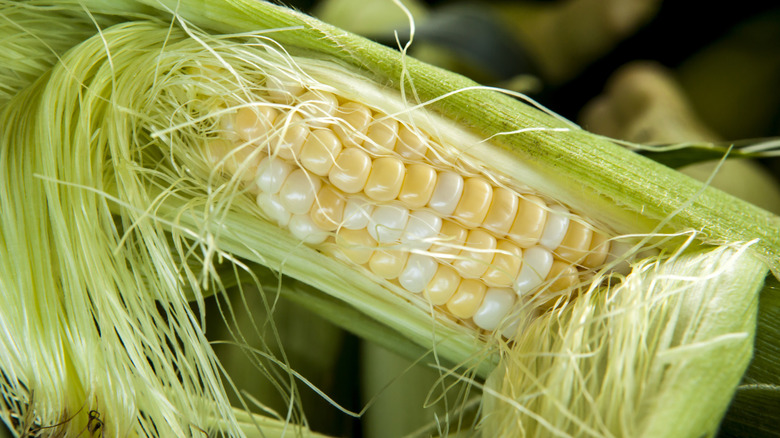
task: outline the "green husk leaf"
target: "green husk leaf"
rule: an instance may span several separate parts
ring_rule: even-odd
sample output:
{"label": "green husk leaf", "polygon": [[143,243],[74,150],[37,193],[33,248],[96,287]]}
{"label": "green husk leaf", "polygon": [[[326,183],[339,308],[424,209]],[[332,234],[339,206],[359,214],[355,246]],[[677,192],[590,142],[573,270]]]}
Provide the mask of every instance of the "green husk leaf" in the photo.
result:
{"label": "green husk leaf", "polygon": [[758,318],[753,359],[740,384],[723,421],[719,435],[721,437],[736,437],[740,436],[761,437],[780,437],[780,348],[777,342],[780,337],[780,284],[775,278],[768,278],[760,297],[758,313]]}
{"label": "green husk leaf", "polygon": [[777,341],[780,337],[780,282],[774,278],[768,278],[760,297],[757,331],[755,345],[756,353],[745,376],[744,384],[766,384],[780,386],[780,345]]}
{"label": "green husk leaf", "polygon": [[780,386],[772,385],[741,385],[737,390],[728,413],[724,419],[718,437],[751,437],[755,438],[780,436]]}
{"label": "green husk leaf", "polygon": [[758,298],[766,268],[742,247],[721,247],[708,252],[686,255],[636,270],[620,285],[609,291],[592,292],[565,308],[535,321],[488,380],[484,407],[483,436],[499,436],[513,429],[520,436],[663,436],[686,437],[713,436],[751,356]]}
{"label": "green husk leaf", "polygon": [[[675,169],[692,164],[712,160],[719,160],[726,156],[732,159],[758,159],[777,155],[778,139],[765,139],[763,140],[745,140],[732,142],[708,143],[687,143],[678,145],[643,147],[640,151],[643,155],[669,167]],[[771,145],[767,147],[755,147],[762,144]]]}

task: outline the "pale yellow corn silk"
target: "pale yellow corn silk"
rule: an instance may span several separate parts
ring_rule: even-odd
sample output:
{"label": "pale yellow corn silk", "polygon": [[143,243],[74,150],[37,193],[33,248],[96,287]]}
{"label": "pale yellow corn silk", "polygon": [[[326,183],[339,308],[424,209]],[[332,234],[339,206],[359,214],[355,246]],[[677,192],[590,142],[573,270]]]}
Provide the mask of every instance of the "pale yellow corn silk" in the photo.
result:
{"label": "pale yellow corn silk", "polygon": [[[224,207],[210,197],[205,178],[191,178],[190,162],[173,155],[171,145],[197,150],[203,139],[192,130],[153,140],[149,132],[177,121],[192,122],[199,108],[214,108],[215,101],[203,101],[184,76],[181,64],[193,53],[209,53],[179,31],[169,36],[165,23],[121,24],[71,50],[44,78],[16,95],[2,110],[0,217],[0,370],[1,416],[17,433],[64,436],[206,436],[211,434],[280,436],[286,433],[310,436],[297,412],[282,413],[274,418],[235,413],[229,403],[218,362],[204,334],[201,323],[202,305],[194,310],[186,300],[194,295],[203,300],[202,286],[218,291],[219,283],[208,275],[212,257],[231,257],[212,244],[219,239],[201,229],[179,225],[177,215],[192,210],[220,215]],[[219,83],[202,79],[212,96],[227,93]],[[159,211],[161,204],[172,197],[181,202],[177,209]],[[218,228],[224,223],[214,218],[207,221]]]}
{"label": "pale yellow corn silk", "polygon": [[66,8],[57,8],[50,3],[43,3],[38,1],[14,2],[3,0],[0,4],[0,39],[3,43],[3,49],[0,55],[0,105],[4,104],[15,94],[34,81],[55,63],[58,55],[77,43],[96,33],[95,24],[84,16]]}
{"label": "pale yellow corn silk", "polygon": [[767,268],[745,249],[750,245],[732,245],[705,252],[673,257],[666,263],[648,263],[638,268],[619,285],[608,291],[592,290],[564,309],[556,310],[533,322],[487,380],[485,392],[483,436],[492,436],[687,437],[713,436],[735,389],[751,358],[758,298]]}
{"label": "pale yellow corn silk", "polygon": [[[527,193],[560,183],[545,183],[546,174],[509,157],[478,137],[348,69],[321,60],[290,56],[272,39],[290,29],[251,36],[217,37],[182,28],[183,23],[140,22],[115,25],[73,49],[44,78],[15,96],[1,111],[2,135],[0,197],[0,251],[14,256],[0,258],[0,351],[5,420],[19,429],[54,426],[50,430],[71,435],[98,427],[106,435],[201,436],[204,431],[240,435],[243,422],[229,405],[218,362],[202,330],[203,298],[222,289],[215,265],[224,262],[235,263],[236,271],[251,273],[248,263],[259,263],[321,289],[389,327],[416,344],[432,349],[437,357],[483,377],[495,366],[497,347],[508,347],[498,332],[485,337],[468,322],[460,322],[370,270],[326,255],[328,246],[313,247],[272,224],[257,205],[252,187],[245,179],[263,151],[247,142],[214,159],[213,142],[235,141],[229,120],[243,108],[255,108],[258,97],[281,88],[269,85],[269,77],[287,79],[319,93],[335,93],[343,100],[358,100],[440,140],[432,144],[430,160],[441,160],[467,174],[481,175],[494,184]],[[520,355],[526,342],[552,342],[529,352],[560,351],[552,339],[558,327],[584,320],[537,319],[512,351]],[[523,322],[549,297],[518,304],[512,314]],[[532,127],[525,131],[567,138],[572,127]],[[576,307],[623,296],[614,291],[574,302]],[[277,420],[306,424],[297,406]],[[639,336],[643,333],[626,323],[615,328]],[[618,365],[632,349],[621,345]],[[608,220],[601,216],[595,224],[608,231]],[[575,312],[561,300],[557,312]],[[298,378],[279,361],[289,380]],[[564,409],[561,399],[551,397],[554,407]],[[606,324],[609,319],[601,313],[591,316]],[[297,434],[309,431],[290,425]],[[522,403],[511,406],[525,413]]]}

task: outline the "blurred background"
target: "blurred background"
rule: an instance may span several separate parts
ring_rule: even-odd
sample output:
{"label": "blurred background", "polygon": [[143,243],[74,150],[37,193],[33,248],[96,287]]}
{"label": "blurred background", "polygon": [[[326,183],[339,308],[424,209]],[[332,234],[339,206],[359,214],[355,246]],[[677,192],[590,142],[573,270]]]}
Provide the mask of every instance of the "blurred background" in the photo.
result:
{"label": "blurred background", "polygon": [[[696,116],[722,139],[733,140],[775,135],[780,131],[780,16],[780,8],[770,2],[747,0],[720,7],[704,7],[702,1],[631,0],[483,1],[402,0],[415,19],[416,35],[410,53],[418,58],[468,76],[480,83],[522,90],[565,117],[576,121],[588,117],[589,104],[611,84],[620,88],[615,94],[646,94],[644,101],[622,102],[622,109],[635,113],[655,103],[650,89],[664,84],[638,84],[626,79],[626,69],[640,61],[658,68],[653,74],[679,87],[677,98],[687,100]],[[392,0],[301,0],[291,5],[336,25],[396,48],[396,31],[404,43],[408,35],[408,19]]]}

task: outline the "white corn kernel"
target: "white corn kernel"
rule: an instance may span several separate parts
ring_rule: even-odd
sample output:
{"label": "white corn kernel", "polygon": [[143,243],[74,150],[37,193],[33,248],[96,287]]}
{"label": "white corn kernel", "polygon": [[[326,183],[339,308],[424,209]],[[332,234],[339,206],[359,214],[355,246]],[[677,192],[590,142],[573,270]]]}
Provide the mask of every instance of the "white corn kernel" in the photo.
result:
{"label": "white corn kernel", "polygon": [[256,201],[261,210],[272,220],[282,227],[287,227],[291,218],[291,214],[282,204],[277,194],[273,194],[262,192],[257,195]]}
{"label": "white corn kernel", "polygon": [[484,298],[482,304],[473,317],[474,324],[483,329],[491,331],[496,329],[500,323],[512,309],[515,299],[515,293],[510,288],[488,288]]}
{"label": "white corn kernel", "polygon": [[557,205],[550,206],[550,209],[542,236],[539,242],[540,245],[550,250],[553,250],[559,246],[565,237],[569,223],[569,211],[564,207]]}
{"label": "white corn kernel", "polygon": [[399,283],[408,291],[414,293],[421,293],[432,279],[439,265],[432,257],[426,255],[414,253],[410,255],[405,267],[398,279]]}
{"label": "white corn kernel", "polygon": [[295,237],[308,244],[316,245],[324,242],[329,235],[329,233],[318,228],[308,214],[294,214],[289,221],[289,230]]}
{"label": "white corn kernel", "polygon": [[408,220],[409,214],[409,210],[401,206],[394,204],[380,205],[375,208],[371,215],[368,226],[369,233],[379,244],[388,243],[394,243],[398,242],[403,232]]}
{"label": "white corn kernel", "polygon": [[514,284],[515,292],[521,297],[540,285],[547,276],[553,263],[553,257],[551,253],[543,247],[535,246],[525,250],[522,266]]}
{"label": "white corn kernel", "polygon": [[406,227],[400,241],[411,248],[422,250],[426,250],[431,247],[434,239],[438,236],[442,226],[442,219],[437,215],[429,211],[421,210],[416,210],[411,213]]}
{"label": "white corn kernel", "polygon": [[300,168],[292,171],[281,187],[280,194],[280,199],[283,205],[293,214],[303,214],[308,213],[315,199],[317,193],[321,187],[321,180],[315,176],[309,174]]}
{"label": "white corn kernel", "polygon": [[293,166],[287,161],[272,157],[265,157],[260,163],[257,170],[256,184],[261,191],[268,194],[275,194],[279,192],[284,182],[293,170]]}
{"label": "white corn kernel", "polygon": [[448,216],[453,213],[461,197],[464,186],[464,178],[455,172],[447,171],[439,174],[434,191],[428,204],[428,206],[443,215]]}
{"label": "white corn kernel", "polygon": [[351,230],[359,230],[368,227],[371,216],[374,209],[374,205],[359,197],[349,197],[346,202],[343,218],[343,228]]}

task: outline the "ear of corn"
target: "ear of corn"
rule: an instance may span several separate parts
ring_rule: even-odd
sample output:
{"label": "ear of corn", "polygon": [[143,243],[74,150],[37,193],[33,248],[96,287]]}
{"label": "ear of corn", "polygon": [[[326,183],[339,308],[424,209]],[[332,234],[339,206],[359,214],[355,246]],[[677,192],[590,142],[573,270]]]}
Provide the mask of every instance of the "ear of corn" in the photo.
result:
{"label": "ear of corn", "polygon": [[780,282],[772,278],[768,278],[759,298],[759,309],[754,352],[750,365],[737,389],[728,411],[720,427],[720,433],[727,435],[762,436],[780,428],[780,357],[780,353],[774,344],[780,335]]}
{"label": "ear of corn", "polygon": [[[320,288],[445,359],[484,377],[498,359],[466,316],[485,289],[475,278],[454,304],[444,299],[446,310],[466,321],[463,325],[394,281],[392,248],[368,269],[330,257],[327,245],[301,243],[324,229],[295,234],[289,225],[282,231],[270,221],[283,222],[257,205],[253,186],[241,180],[261,164],[262,150],[231,137],[245,108],[253,115],[313,101],[307,112],[318,130],[334,115],[328,111],[348,101],[361,102],[381,116],[376,124],[411,127],[439,139],[426,159],[444,173],[445,163],[464,170],[467,177],[481,177],[495,191],[504,186],[525,194],[540,192],[547,213],[565,204],[597,225],[617,233],[680,232],[699,231],[709,242],[760,239],[753,247],[771,268],[778,270],[778,219],[763,211],[702,186],[561,121],[492,91],[476,89],[465,79],[428,67],[298,14],[258,2],[171,2],[170,6],[189,22],[170,23],[153,19],[116,25],[73,49],[50,72],[3,107],[0,122],[9,128],[2,133],[2,249],[19,257],[0,261],[4,309],[23,309],[20,313],[1,312],[2,324],[14,332],[1,342],[5,392],[13,403],[35,412],[38,425],[61,423],[62,430],[79,431],[95,423],[90,411],[104,412],[102,424],[108,434],[132,430],[154,435],[155,425],[166,425],[177,435],[194,435],[193,430],[215,427],[239,434],[238,418],[227,404],[216,360],[185,298],[192,298],[203,312],[203,297],[222,286],[212,274],[214,262],[224,258],[248,273],[256,262]],[[451,262],[473,261],[494,248],[489,233],[469,231],[462,238],[468,254]],[[280,26],[287,28],[260,36],[214,37],[191,28],[190,22],[217,31],[239,32]],[[90,9],[135,14],[148,9],[135,2],[85,2]],[[477,221],[476,208],[459,211],[445,199],[451,228]],[[325,181],[313,142],[299,152],[305,169]],[[300,86],[301,96],[290,102],[257,103],[270,90],[288,90]],[[582,258],[583,253],[560,257],[556,266],[548,250],[537,264],[568,278],[564,258]],[[267,87],[271,67],[301,81],[284,86]],[[399,166],[378,147],[371,165]],[[37,375],[36,364],[51,363],[50,371]],[[563,212],[555,224],[578,220]],[[485,183],[470,183],[470,191],[487,190]],[[382,190],[364,196],[380,203]],[[197,403],[202,398],[216,401],[214,407]],[[203,420],[224,417],[222,426]],[[385,85],[401,87],[407,95],[388,89]],[[439,99],[415,108],[417,100]],[[92,374],[107,376],[100,382],[91,381]],[[288,111],[287,132],[295,126]],[[327,227],[329,214],[317,219]],[[298,231],[310,225],[301,218]],[[303,99],[307,91],[319,99]]]}

